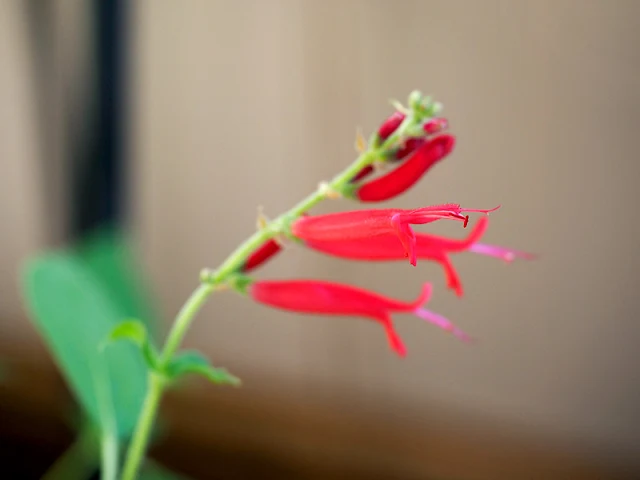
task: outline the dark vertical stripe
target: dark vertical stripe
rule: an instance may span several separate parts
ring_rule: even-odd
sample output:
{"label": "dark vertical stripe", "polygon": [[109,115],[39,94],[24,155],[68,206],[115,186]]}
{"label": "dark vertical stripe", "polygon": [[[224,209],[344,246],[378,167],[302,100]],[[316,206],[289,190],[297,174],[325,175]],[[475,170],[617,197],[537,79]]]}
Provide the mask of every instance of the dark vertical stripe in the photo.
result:
{"label": "dark vertical stripe", "polygon": [[84,138],[78,138],[79,143],[74,163],[75,179],[75,193],[72,207],[75,211],[73,218],[73,228],[75,235],[80,236],[102,225],[117,223],[121,213],[124,190],[123,168],[125,161],[124,137],[125,131],[124,90],[126,37],[125,4],[124,0],[93,0],[95,36],[95,108],[91,113],[87,123]]}

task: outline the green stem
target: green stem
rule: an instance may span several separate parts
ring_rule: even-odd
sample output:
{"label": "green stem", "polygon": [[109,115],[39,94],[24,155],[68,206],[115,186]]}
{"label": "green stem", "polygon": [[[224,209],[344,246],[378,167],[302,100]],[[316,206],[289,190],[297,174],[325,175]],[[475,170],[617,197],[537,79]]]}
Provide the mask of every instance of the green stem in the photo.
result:
{"label": "green stem", "polygon": [[[134,480],[136,476],[145,453],[149,437],[165,385],[161,376],[150,372],[148,390],[136,428],[133,435],[123,470],[122,480]],[[179,347],[190,324],[211,293],[215,290],[215,286],[210,284],[202,283],[192,294],[179,312],[167,338],[160,360],[162,367],[167,365]]]}
{"label": "green stem", "polygon": [[169,333],[160,359],[161,365],[165,366],[171,359],[179,347],[190,324],[211,293],[215,290],[215,286],[211,284],[201,283],[191,295],[179,312],[173,325]]}
{"label": "green stem", "polygon": [[114,429],[103,432],[101,440],[101,480],[116,480],[117,476],[118,460],[118,441],[115,429]]}
{"label": "green stem", "polygon": [[375,160],[379,155],[378,150],[370,150],[360,155],[349,167],[327,184],[326,189],[319,188],[297,204],[287,212],[281,215],[263,229],[256,232],[238,247],[212,275],[208,281],[215,286],[224,282],[228,277],[238,269],[249,255],[266,241],[278,234],[283,229],[285,222],[298,217],[309,210],[327,197],[327,191],[340,191],[361,169]]}
{"label": "green stem", "polygon": [[127,456],[122,473],[121,480],[135,480],[139,469],[145,454],[149,438],[159,406],[164,387],[163,379],[157,374],[152,371],[149,375],[149,382],[147,394],[129,447]]}
{"label": "green stem", "polygon": [[[297,218],[325,199],[330,191],[341,192],[344,188],[361,169],[378,159],[393,146],[398,144],[409,129],[418,123],[418,118],[408,115],[396,131],[379,146],[373,146],[361,155],[346,169],[334,178],[323,188],[319,188],[286,212],[244,241],[214,272],[201,274],[201,283],[188,299],[178,314],[168,335],[160,360],[161,367],[168,365],[181,343],[192,321],[211,293],[225,284],[232,275],[236,273],[248,256],[268,240],[286,230],[288,223]],[[163,378],[151,372],[147,394],[129,448],[123,471],[122,480],[135,480],[146,450],[149,437],[165,386]]]}
{"label": "green stem", "polygon": [[101,480],[116,480],[118,468],[118,445],[116,416],[114,410],[112,392],[109,383],[100,381],[100,379],[109,377],[105,366],[97,361],[94,366],[94,370],[101,373],[93,377],[100,419],[100,435],[101,461],[100,476]]}

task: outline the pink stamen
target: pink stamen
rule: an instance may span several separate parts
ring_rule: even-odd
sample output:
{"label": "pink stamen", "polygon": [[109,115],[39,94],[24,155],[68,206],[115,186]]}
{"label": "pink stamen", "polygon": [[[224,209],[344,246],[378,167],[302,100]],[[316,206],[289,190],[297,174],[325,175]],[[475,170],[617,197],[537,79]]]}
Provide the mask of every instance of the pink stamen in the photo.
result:
{"label": "pink stamen", "polygon": [[538,257],[536,255],[529,253],[498,246],[479,243],[474,243],[468,250],[472,252],[501,259],[509,263],[517,259],[533,260]]}
{"label": "pink stamen", "polygon": [[462,209],[458,210],[461,212],[478,213],[483,213],[488,215],[488,214],[493,212],[496,211],[501,208],[501,205],[498,205],[498,206],[491,209]]}
{"label": "pink stamen", "polygon": [[472,342],[473,340],[470,336],[457,327],[444,316],[423,308],[419,308],[414,311],[415,315],[424,320],[439,327],[440,328],[451,333],[458,338],[466,343]]}

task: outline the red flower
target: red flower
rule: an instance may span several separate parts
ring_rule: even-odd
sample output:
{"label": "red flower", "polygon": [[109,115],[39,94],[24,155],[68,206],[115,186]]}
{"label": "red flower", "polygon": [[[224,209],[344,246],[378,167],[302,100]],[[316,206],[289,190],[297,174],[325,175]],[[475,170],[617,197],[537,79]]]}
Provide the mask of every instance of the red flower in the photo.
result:
{"label": "red flower", "polygon": [[[478,243],[488,226],[489,221],[487,217],[481,217],[476,223],[467,238],[460,240],[446,238],[428,234],[416,233],[416,254],[419,259],[436,261],[441,264],[445,272],[448,287],[454,290],[458,296],[462,296],[463,288],[459,277],[449,258],[449,254],[469,251],[480,254],[502,258],[507,261],[511,261],[517,258],[534,259],[535,255],[506,248]],[[405,256],[404,251],[394,234],[351,241],[325,243],[309,241],[304,243],[307,247],[329,255],[341,258],[359,261],[389,261],[404,260]]]}
{"label": "red flower", "polygon": [[[272,238],[263,243],[262,245],[257,248],[250,254],[242,265],[238,270],[245,273],[253,270],[257,268],[268,261],[283,249],[282,242],[283,241]],[[305,216],[308,214],[304,213],[301,215]]]}
{"label": "red flower", "polygon": [[410,257],[410,263],[415,266],[417,262],[416,237],[410,225],[429,223],[441,219],[451,219],[463,221],[466,228],[469,217],[461,214],[467,212],[474,212],[487,213],[494,211],[499,207],[490,210],[464,209],[456,204],[443,204],[414,210],[386,209],[362,210],[303,217],[294,221],[291,226],[291,233],[305,242],[313,242],[317,245],[321,243],[365,240],[374,237],[378,241],[385,236],[396,236],[403,248],[404,255]]}
{"label": "red flower", "polygon": [[[404,120],[407,117],[402,113],[397,111],[387,118],[379,128],[377,134],[379,144],[385,141],[394,133]],[[370,175],[374,170],[373,166],[369,165],[362,168],[351,180],[351,182],[356,182]]]}
{"label": "red flower", "polygon": [[397,129],[401,125],[405,118],[405,114],[404,114],[396,110],[391,116],[386,119],[380,127],[377,133],[380,141],[384,141],[392,135]]}
{"label": "red flower", "polygon": [[270,239],[265,242],[250,255],[248,257],[243,265],[239,270],[243,272],[247,272],[252,270],[264,263],[279,252],[282,248],[280,244],[274,239]]}
{"label": "red flower", "polygon": [[[419,259],[436,261],[442,265],[445,271],[448,286],[461,297],[463,293],[462,284],[449,258],[449,253],[461,252],[467,250],[481,238],[488,225],[488,218],[482,217],[476,223],[467,238],[460,240],[449,239],[432,235],[416,233],[416,254]],[[353,260],[366,261],[389,261],[404,260],[406,256],[402,246],[395,236],[387,234],[383,236],[373,237],[351,241],[325,243],[321,242],[306,241],[305,246],[332,256]]]}
{"label": "red flower", "polygon": [[390,158],[390,161],[395,162],[405,159],[409,155],[422,146],[426,142],[425,138],[417,137],[412,137],[407,139],[403,145],[398,149],[396,151],[395,155]]}
{"label": "red flower", "polygon": [[448,121],[444,118],[438,117],[432,119],[424,124],[423,129],[426,134],[431,135],[438,133],[448,128]]}
{"label": "red flower", "polygon": [[401,312],[412,313],[422,319],[452,333],[462,340],[469,341],[469,337],[444,317],[424,309],[422,305],[428,301],[431,293],[431,284],[425,284],[419,297],[414,302],[405,302],[385,297],[370,291],[343,284],[313,280],[293,280],[289,281],[256,281],[248,286],[247,293],[256,301],[269,306],[300,313],[367,317],[381,323],[385,329],[391,349],[401,356],[406,356],[406,348],[395,330],[390,313]]}
{"label": "red flower", "polygon": [[448,135],[440,135],[421,145],[411,158],[390,172],[378,178],[363,184],[356,189],[354,193],[357,198],[364,202],[374,202],[383,201],[397,196],[410,188],[436,163],[447,156],[455,146],[455,137]]}
{"label": "red flower", "polygon": [[367,165],[360,170],[350,181],[351,183],[355,183],[363,179],[373,173],[375,169],[374,169],[373,165]]}
{"label": "red flower", "polygon": [[[426,142],[426,137],[439,133],[448,127],[448,121],[444,118],[437,117],[427,121],[422,127],[425,137],[412,137],[407,139],[400,147],[396,149],[394,155],[389,155],[388,160],[392,162],[402,160],[419,148]],[[395,112],[382,124],[377,133],[379,142],[383,142],[391,136],[405,119],[405,115],[400,112]],[[375,170],[370,164],[359,171],[351,180],[352,184],[370,175]]]}

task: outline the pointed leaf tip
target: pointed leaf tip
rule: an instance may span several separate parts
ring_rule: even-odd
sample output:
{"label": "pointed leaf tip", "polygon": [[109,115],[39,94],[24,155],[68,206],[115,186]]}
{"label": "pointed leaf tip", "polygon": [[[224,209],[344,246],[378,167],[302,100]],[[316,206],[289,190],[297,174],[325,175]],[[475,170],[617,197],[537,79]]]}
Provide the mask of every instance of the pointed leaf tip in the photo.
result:
{"label": "pointed leaf tip", "polygon": [[125,339],[131,341],[140,347],[147,339],[147,333],[145,325],[141,322],[132,318],[131,320],[125,320],[114,327],[110,333],[106,343],[102,346],[105,346],[109,343]]}
{"label": "pointed leaf tip", "polygon": [[111,344],[120,341],[129,341],[137,346],[140,350],[149,368],[155,371],[158,369],[159,361],[159,355],[155,347],[151,344],[145,324],[138,320],[133,319],[121,322],[113,328],[108,337],[101,345],[101,351]]}
{"label": "pointed leaf tip", "polygon": [[169,379],[174,380],[189,374],[195,374],[203,376],[215,384],[224,384],[236,386],[241,386],[241,380],[237,377],[228,372],[225,368],[220,368],[212,366],[207,358],[197,351],[186,351],[176,356],[169,364],[166,368],[164,373]]}

